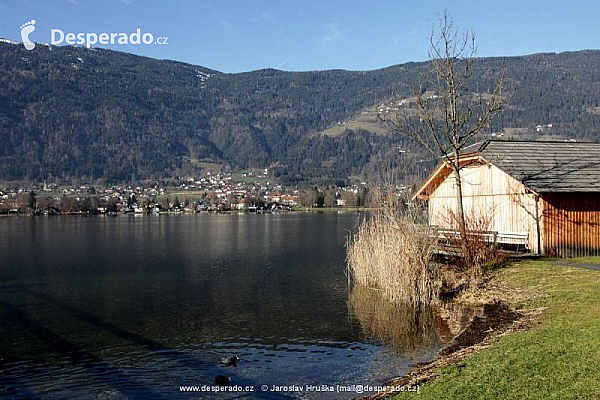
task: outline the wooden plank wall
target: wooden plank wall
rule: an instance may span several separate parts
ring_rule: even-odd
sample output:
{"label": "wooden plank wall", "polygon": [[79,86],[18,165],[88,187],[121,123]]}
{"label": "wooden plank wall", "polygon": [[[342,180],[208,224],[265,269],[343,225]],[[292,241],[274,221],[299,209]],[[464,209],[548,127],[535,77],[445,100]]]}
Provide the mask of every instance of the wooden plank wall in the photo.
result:
{"label": "wooden plank wall", "polygon": [[541,195],[542,201],[544,228],[544,247],[546,255],[554,255],[564,257],[600,256],[600,193],[549,193]]}
{"label": "wooden plank wall", "polygon": [[[488,218],[490,223],[487,227],[470,227],[475,229],[512,232],[527,232],[529,236],[529,248],[534,253],[539,253],[537,226],[543,224],[541,217],[541,207],[536,209],[536,201],[534,195],[527,192],[522,184],[492,164],[479,164],[466,167],[461,172],[463,187],[463,202],[466,216],[475,218],[482,217]],[[449,219],[450,210],[456,210],[456,203],[455,180],[451,174],[439,185],[429,197],[429,216],[430,224],[450,228],[456,228]]]}

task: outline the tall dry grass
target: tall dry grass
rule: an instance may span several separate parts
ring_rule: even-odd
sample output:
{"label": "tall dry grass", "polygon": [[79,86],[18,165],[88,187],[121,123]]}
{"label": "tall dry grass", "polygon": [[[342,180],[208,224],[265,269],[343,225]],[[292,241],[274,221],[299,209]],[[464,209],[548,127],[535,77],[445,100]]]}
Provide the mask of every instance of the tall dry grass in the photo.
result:
{"label": "tall dry grass", "polygon": [[438,272],[436,265],[431,261],[435,244],[431,237],[428,226],[415,223],[418,214],[402,211],[398,213],[397,208],[385,208],[369,219],[362,221],[356,233],[349,240],[347,246],[347,270],[349,279],[354,283],[368,287],[377,288],[388,301],[406,304],[417,308],[421,304],[429,304],[436,301],[439,287]]}

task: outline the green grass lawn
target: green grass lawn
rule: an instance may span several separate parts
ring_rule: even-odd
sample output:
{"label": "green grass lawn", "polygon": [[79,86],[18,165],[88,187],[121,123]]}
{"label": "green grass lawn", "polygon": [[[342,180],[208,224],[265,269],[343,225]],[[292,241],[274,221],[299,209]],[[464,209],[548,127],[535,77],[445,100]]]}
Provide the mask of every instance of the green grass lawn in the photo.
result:
{"label": "green grass lawn", "polygon": [[[517,306],[527,308],[547,307],[535,326],[527,331],[512,333],[501,338],[492,346],[483,350],[456,364],[442,369],[438,378],[420,387],[418,397],[428,399],[564,399],[577,398],[600,399],[600,272],[596,271],[550,265],[543,261],[527,261],[496,272],[496,277],[513,287],[536,292],[540,295]],[[576,261],[600,263],[600,259],[596,257]]]}

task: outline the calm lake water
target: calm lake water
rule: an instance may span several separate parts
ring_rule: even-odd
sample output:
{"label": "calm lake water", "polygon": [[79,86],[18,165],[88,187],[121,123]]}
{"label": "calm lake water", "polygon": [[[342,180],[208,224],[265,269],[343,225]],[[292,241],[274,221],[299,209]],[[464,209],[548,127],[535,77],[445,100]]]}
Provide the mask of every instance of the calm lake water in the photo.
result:
{"label": "calm lake water", "polygon": [[[422,318],[423,331],[416,329],[412,313],[387,307],[372,290],[349,290],[344,272],[345,240],[355,228],[359,214],[314,214],[292,213],[277,215],[204,215],[0,218],[0,397],[85,398],[181,398],[206,397],[223,398],[222,394],[179,392],[180,385],[212,385],[217,374],[231,376],[232,384],[254,386],[256,391],[244,395],[248,398],[350,398],[358,394],[284,393],[261,392],[261,385],[378,385],[406,371],[409,365],[429,358],[439,347],[440,326]],[[241,358],[237,367],[220,365],[220,358],[236,354]],[[239,393],[228,397],[244,397]]]}

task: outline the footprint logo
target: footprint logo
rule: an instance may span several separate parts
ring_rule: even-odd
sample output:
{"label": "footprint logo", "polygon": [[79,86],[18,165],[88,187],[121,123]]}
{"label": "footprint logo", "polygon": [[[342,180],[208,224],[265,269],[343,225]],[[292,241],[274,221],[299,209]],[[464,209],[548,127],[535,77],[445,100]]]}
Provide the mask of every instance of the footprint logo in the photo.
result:
{"label": "footprint logo", "polygon": [[29,39],[29,34],[33,32],[35,29],[35,20],[31,20],[31,21],[24,24],[20,27],[21,31],[21,35],[24,46],[27,50],[33,50],[35,47],[35,43],[31,42]]}

